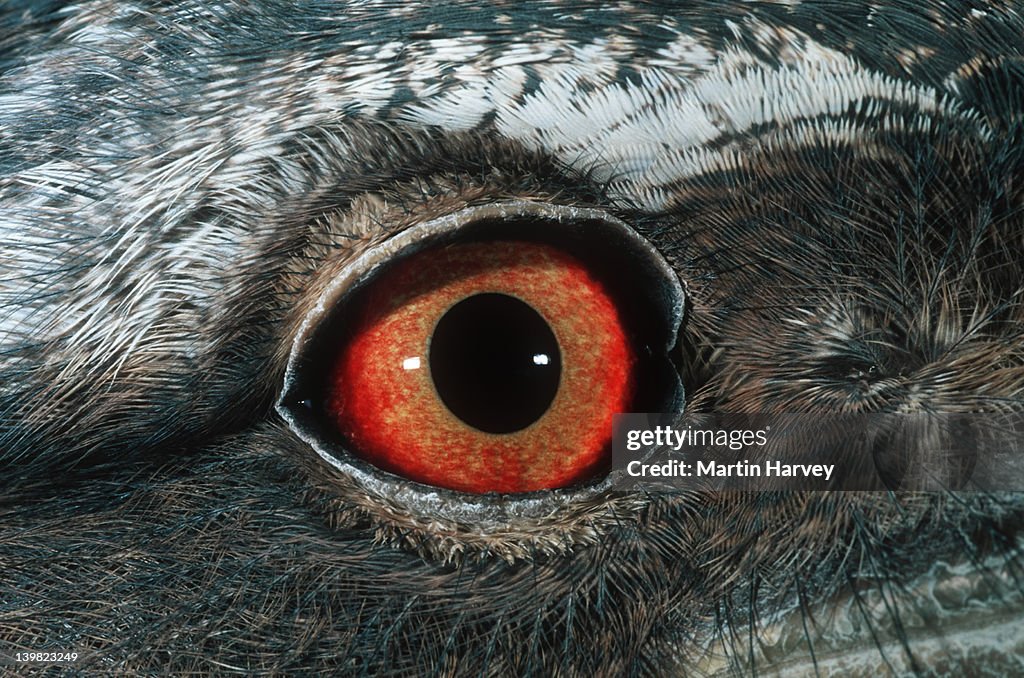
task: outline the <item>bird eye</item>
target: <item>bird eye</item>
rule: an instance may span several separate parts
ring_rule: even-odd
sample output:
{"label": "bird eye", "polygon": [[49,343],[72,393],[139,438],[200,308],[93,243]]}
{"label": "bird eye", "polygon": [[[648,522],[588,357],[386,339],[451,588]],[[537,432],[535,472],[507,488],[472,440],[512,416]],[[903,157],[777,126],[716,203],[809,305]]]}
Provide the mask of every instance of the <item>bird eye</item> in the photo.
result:
{"label": "bird eye", "polygon": [[404,232],[352,263],[311,320],[306,335],[296,346],[281,410],[330,461],[368,466],[394,477],[456,492],[513,494],[576,487],[601,478],[609,468],[613,414],[681,408],[681,384],[664,368],[681,318],[683,293],[674,273],[651,246],[623,223],[599,212],[530,204],[515,208],[478,208]]}

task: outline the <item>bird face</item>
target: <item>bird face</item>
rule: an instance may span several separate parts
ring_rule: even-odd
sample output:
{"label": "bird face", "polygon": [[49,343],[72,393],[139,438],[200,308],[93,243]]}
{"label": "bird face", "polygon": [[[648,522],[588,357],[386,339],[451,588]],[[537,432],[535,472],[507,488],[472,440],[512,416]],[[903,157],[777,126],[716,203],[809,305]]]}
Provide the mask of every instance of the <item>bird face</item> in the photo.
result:
{"label": "bird face", "polygon": [[[696,2],[674,7],[540,1],[479,8],[471,3],[94,3],[0,9],[0,662],[67,661],[85,673],[481,675],[1019,672],[1022,494],[960,490],[942,480],[883,492],[622,490],[607,482],[603,455],[612,412],[802,416],[807,445],[825,445],[844,415],[956,415],[984,420],[1024,413],[1024,8],[991,3]],[[491,404],[453,405],[444,375],[475,343],[441,362],[440,322],[465,298],[509,299],[491,315],[558,385]],[[866,451],[917,463],[954,434],[896,428]],[[1019,439],[1004,440],[1002,490],[1019,490]]]}

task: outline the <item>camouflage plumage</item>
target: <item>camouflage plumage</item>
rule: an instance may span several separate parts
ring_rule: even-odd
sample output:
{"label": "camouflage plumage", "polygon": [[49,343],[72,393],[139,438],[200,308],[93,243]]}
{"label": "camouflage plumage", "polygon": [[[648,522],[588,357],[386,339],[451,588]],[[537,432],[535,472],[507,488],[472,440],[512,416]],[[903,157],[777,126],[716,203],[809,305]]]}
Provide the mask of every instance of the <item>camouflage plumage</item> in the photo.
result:
{"label": "camouflage plumage", "polygon": [[[79,649],[82,672],[310,672],[564,675],[763,670],[788,651],[796,669],[829,668],[846,635],[859,638],[863,670],[928,671],[990,659],[996,672],[1012,673],[1023,641],[1014,627],[973,636],[970,607],[932,603],[928,581],[958,581],[1004,619],[1019,619],[1022,495],[664,496],[597,497],[515,531],[423,516],[326,468],[272,412],[293,337],[329,280],[360,252],[409,226],[469,206],[516,198],[601,209],[631,224],[661,250],[690,288],[693,304],[684,333],[692,407],[814,411],[903,407],[957,412],[1024,411],[1024,185],[1024,6],[1016,2],[772,2],[598,3],[541,0],[485,6],[460,2],[7,3],[0,11],[0,352],[0,662],[17,649]],[[773,650],[772,616],[795,609],[808,638],[788,630]],[[933,627],[952,629],[938,649],[918,637]],[[833,627],[821,600],[845,601]],[[924,576],[944,567],[961,579]]]}

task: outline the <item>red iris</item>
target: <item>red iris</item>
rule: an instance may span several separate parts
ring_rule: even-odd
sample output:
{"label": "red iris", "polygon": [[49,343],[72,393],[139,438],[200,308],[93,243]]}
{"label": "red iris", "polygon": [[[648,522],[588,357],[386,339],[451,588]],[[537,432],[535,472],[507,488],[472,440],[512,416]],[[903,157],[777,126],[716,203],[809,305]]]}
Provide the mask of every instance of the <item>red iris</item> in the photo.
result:
{"label": "red iris", "polygon": [[354,453],[382,469],[422,483],[473,493],[513,493],[563,487],[591,478],[608,465],[613,413],[627,411],[634,391],[634,356],[617,308],[602,283],[578,259],[555,247],[530,242],[498,241],[438,247],[409,256],[374,278],[363,292],[344,344],[338,347],[328,382],[327,410]]}

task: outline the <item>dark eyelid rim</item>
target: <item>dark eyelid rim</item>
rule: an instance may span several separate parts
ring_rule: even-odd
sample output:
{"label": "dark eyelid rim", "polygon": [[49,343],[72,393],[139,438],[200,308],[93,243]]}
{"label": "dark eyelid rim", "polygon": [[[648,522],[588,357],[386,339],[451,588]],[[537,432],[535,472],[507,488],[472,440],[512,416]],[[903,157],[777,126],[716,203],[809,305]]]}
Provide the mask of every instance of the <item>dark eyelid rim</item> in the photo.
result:
{"label": "dark eyelid rim", "polygon": [[[318,328],[331,311],[349,292],[374,276],[377,271],[397,258],[463,235],[468,227],[527,218],[557,222],[569,229],[578,224],[601,224],[606,236],[618,238],[622,246],[634,249],[640,256],[635,258],[647,267],[646,276],[662,283],[655,302],[664,309],[664,327],[657,328],[660,335],[664,331],[664,350],[667,355],[675,346],[686,308],[686,286],[656,248],[626,223],[600,209],[518,200],[510,200],[468,207],[412,226],[369,248],[347,264],[341,273],[330,283],[302,322],[292,342],[280,396],[275,407],[292,432],[312,448],[322,459],[368,492],[404,506],[418,515],[439,517],[460,522],[471,522],[478,529],[507,527],[510,522],[543,518],[568,502],[582,501],[609,491],[618,482],[617,474],[610,473],[598,482],[576,487],[509,495],[474,495],[416,483],[376,468],[345,450],[342,456],[327,447],[297,403],[302,400],[299,374],[304,354]],[[673,412],[682,412],[684,397],[681,383],[670,404]]]}

